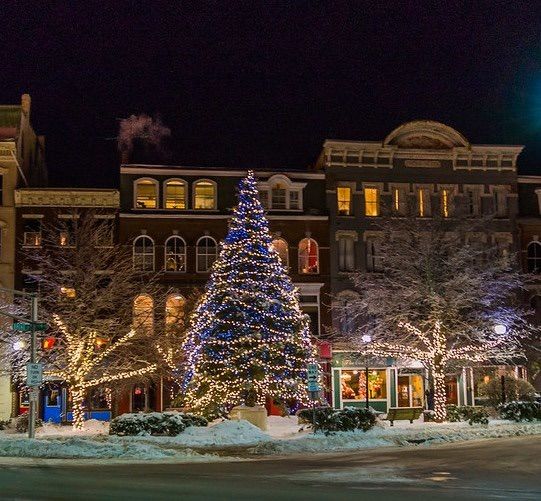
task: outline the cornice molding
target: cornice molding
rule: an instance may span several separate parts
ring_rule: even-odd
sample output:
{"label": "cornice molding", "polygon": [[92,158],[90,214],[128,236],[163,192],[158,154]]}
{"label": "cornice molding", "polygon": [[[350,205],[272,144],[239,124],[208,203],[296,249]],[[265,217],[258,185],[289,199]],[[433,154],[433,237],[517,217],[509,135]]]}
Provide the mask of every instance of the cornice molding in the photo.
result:
{"label": "cornice molding", "polygon": [[73,190],[60,189],[56,190],[52,189],[21,189],[15,191],[15,207],[70,207],[93,208],[109,208],[113,209],[119,207],[120,198],[118,190]]}

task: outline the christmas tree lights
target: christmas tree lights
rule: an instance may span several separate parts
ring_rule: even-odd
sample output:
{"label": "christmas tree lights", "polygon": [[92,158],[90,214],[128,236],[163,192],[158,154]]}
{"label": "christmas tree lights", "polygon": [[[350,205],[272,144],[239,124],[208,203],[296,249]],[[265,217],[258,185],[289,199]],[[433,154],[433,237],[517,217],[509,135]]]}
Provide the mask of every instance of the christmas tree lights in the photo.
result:
{"label": "christmas tree lights", "polygon": [[240,184],[239,203],[230,222],[228,235],[223,242],[218,260],[214,263],[208,284],[191,318],[190,328],[184,346],[187,358],[187,369],[184,384],[187,402],[193,411],[211,416],[223,414],[235,405],[243,403],[247,391],[255,392],[258,404],[264,404],[267,396],[285,402],[306,400],[306,365],[314,360],[314,350],[309,333],[309,319],[300,309],[297,291],[272,244],[272,240],[262,206],[259,200],[255,176],[251,170]]}

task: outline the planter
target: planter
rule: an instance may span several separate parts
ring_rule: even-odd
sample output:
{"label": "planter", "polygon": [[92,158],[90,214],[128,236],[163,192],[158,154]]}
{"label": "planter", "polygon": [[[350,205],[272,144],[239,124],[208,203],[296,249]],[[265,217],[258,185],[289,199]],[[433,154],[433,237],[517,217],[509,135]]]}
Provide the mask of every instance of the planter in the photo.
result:
{"label": "planter", "polygon": [[236,419],[238,420],[243,419],[247,421],[261,429],[261,430],[266,431],[268,427],[267,424],[267,412],[266,408],[262,406],[258,406],[250,407],[244,405],[240,405],[233,408],[230,412],[229,417],[232,419]]}

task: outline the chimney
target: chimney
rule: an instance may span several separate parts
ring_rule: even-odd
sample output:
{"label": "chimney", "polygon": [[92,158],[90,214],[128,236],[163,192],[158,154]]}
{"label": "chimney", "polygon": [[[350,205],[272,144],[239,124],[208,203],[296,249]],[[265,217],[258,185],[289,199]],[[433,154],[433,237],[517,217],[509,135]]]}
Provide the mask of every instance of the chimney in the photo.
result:
{"label": "chimney", "polygon": [[30,95],[25,93],[21,97],[21,107],[24,114],[28,117],[30,116],[31,103],[31,99]]}

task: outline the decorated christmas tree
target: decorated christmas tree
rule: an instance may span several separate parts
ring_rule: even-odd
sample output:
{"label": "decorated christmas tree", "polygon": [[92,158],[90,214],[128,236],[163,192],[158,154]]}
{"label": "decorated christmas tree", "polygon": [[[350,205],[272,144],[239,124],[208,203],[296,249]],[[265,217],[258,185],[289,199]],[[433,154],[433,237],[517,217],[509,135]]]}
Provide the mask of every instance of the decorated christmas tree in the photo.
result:
{"label": "decorated christmas tree", "polygon": [[263,405],[267,396],[284,403],[306,401],[306,364],[314,361],[314,352],[309,333],[309,319],[300,309],[297,292],[273,245],[264,211],[259,200],[255,176],[250,170],[248,176],[240,182],[239,203],[230,222],[228,235],[222,243],[219,257],[213,266],[209,282],[191,318],[191,324],[184,347],[187,358],[187,369],[185,383],[187,404],[193,411],[209,416],[223,415],[232,407],[246,402],[247,398]]}

